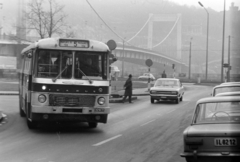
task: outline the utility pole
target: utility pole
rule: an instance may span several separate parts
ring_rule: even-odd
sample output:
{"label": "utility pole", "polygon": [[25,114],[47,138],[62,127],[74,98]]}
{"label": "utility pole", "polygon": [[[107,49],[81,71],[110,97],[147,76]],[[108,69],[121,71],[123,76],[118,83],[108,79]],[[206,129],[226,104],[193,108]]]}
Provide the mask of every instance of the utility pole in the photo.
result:
{"label": "utility pole", "polygon": [[230,38],[231,38],[229,34],[228,39],[228,68],[227,77],[227,81],[230,82],[230,72],[231,68],[230,63]]}
{"label": "utility pole", "polygon": [[124,48],[125,40],[124,38],[123,41],[123,47],[122,60],[122,78],[124,78],[124,62],[125,52],[125,48],[124,50],[125,46]]}
{"label": "utility pole", "polygon": [[223,82],[224,69],[223,64],[224,66],[224,46],[225,42],[224,44],[225,34],[225,0],[224,1],[224,5],[223,20],[223,28],[222,43],[222,53],[221,68],[221,82]]}
{"label": "utility pole", "polygon": [[191,48],[192,40],[192,36],[190,39],[190,43],[189,56],[189,75],[188,73],[189,77],[189,81],[191,78]]}

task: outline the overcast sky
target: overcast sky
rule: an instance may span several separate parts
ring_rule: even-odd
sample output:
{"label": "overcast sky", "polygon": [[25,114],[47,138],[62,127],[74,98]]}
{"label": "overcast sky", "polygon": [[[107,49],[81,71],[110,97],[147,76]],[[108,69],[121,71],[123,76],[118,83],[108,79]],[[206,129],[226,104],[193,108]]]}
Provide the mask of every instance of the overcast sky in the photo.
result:
{"label": "overcast sky", "polygon": [[[169,1],[173,1],[182,5],[189,5],[191,6],[192,5],[201,7],[200,6],[198,3],[199,1],[207,8],[209,7],[217,11],[223,11],[224,7],[224,0],[171,0]],[[226,8],[227,10],[233,1],[235,5],[235,6],[239,6],[240,4],[240,0],[225,0],[226,4]]]}

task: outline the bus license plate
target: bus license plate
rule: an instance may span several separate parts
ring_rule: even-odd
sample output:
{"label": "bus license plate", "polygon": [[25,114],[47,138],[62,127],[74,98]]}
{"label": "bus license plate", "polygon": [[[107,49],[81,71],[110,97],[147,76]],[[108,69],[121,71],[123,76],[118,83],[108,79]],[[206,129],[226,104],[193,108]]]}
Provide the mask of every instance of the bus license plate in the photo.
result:
{"label": "bus license plate", "polygon": [[237,139],[235,138],[215,138],[214,141],[215,146],[237,146]]}
{"label": "bus license plate", "polygon": [[104,109],[100,108],[95,108],[95,110],[94,108],[95,112],[104,112]]}

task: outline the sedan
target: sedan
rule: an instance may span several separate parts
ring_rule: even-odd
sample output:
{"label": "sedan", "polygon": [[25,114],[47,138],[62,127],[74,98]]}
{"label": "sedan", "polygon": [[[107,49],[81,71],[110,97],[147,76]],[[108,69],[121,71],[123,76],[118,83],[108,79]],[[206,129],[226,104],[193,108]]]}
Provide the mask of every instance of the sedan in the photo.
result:
{"label": "sedan", "polygon": [[166,100],[175,101],[177,104],[180,103],[178,102],[183,100],[184,88],[182,84],[179,79],[173,78],[161,78],[157,79],[154,85],[150,90],[150,93],[151,103],[154,103],[155,100],[159,101],[162,100]]}
{"label": "sedan", "polygon": [[213,86],[212,93],[212,94],[210,95],[215,96],[220,93],[231,92],[240,91],[240,84],[222,84],[218,85],[214,87]]}
{"label": "sedan", "polygon": [[153,74],[149,73],[144,73],[143,75],[138,77],[139,80],[148,80],[150,78],[151,81],[154,81],[155,80],[155,76],[154,78]]}
{"label": "sedan", "polygon": [[198,100],[196,105],[191,124],[184,130],[183,135],[184,150],[181,156],[185,158],[187,162],[196,162],[194,161],[203,162],[211,162],[215,161],[219,162],[226,161],[239,161],[240,155],[240,100],[239,96],[222,96],[220,97],[213,97],[205,98]]}

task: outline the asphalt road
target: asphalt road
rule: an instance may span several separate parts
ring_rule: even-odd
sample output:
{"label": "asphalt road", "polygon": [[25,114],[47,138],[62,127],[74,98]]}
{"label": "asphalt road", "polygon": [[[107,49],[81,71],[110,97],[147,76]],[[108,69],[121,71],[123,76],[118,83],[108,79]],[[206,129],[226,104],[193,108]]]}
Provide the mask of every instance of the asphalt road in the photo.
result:
{"label": "asphalt road", "polygon": [[0,96],[0,108],[6,115],[0,126],[0,161],[7,162],[181,162],[186,161],[178,155],[183,151],[182,131],[190,124],[194,107],[197,100],[203,97],[209,96],[211,88],[204,86],[198,86],[190,85],[184,96],[183,102],[178,104],[167,102],[151,104],[149,96],[141,96],[132,104],[127,103],[123,104],[119,103],[111,103],[111,113],[107,124],[101,124],[95,129],[89,129],[86,123],[67,124],[41,125],[38,130],[28,130],[25,118],[20,117],[18,111],[18,96]]}

